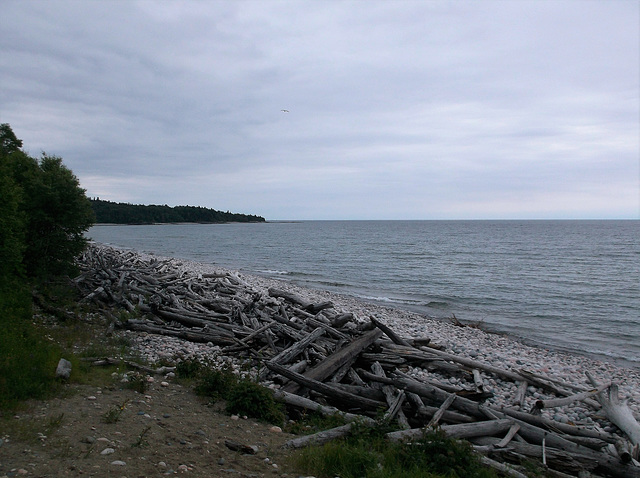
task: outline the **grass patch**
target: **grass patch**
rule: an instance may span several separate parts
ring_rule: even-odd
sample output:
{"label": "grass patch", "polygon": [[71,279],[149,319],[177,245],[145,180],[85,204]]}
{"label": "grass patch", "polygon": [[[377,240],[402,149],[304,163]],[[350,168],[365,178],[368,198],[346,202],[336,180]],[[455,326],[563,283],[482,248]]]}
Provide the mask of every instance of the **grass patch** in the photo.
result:
{"label": "grass patch", "polygon": [[335,440],[319,447],[309,447],[294,453],[290,458],[290,464],[302,473],[313,474],[321,478],[338,476],[345,478],[494,478],[498,476],[494,471],[482,465],[467,443],[448,438],[440,431],[426,433],[421,439],[408,443],[391,443],[384,438],[384,434],[387,430],[377,428],[369,429],[362,427],[346,438]]}
{"label": "grass patch", "polygon": [[56,389],[55,372],[57,363],[62,354],[61,348],[50,340],[42,336],[32,322],[32,304],[29,291],[26,287],[5,287],[0,290],[0,319],[2,323],[0,327],[0,410],[8,410],[16,407],[19,402],[32,398],[46,398]]}

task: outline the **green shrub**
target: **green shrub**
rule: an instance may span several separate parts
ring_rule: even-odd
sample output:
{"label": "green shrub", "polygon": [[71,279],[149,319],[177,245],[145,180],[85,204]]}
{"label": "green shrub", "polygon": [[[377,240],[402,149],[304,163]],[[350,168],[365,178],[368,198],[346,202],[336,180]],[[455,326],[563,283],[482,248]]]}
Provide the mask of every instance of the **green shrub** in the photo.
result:
{"label": "green shrub", "polygon": [[226,409],[229,413],[247,416],[271,423],[283,423],[285,415],[281,405],[275,400],[271,391],[265,387],[249,379],[237,377],[230,368],[217,369],[185,361],[177,373],[179,377],[196,376],[195,392],[201,396],[208,397],[214,402],[222,399],[226,400]]}
{"label": "green shrub", "polygon": [[188,360],[181,361],[176,364],[176,368],[175,372],[178,379],[192,379],[198,377],[201,372],[203,371],[204,367],[201,362],[195,359],[186,359]]}
{"label": "green shrub", "polygon": [[270,423],[282,423],[284,420],[284,413],[280,404],[275,401],[273,394],[269,389],[255,382],[245,379],[237,382],[235,386],[231,388],[227,398],[227,411],[234,414],[250,416],[257,419]]}
{"label": "green shrub", "polygon": [[204,368],[197,374],[197,382],[195,388],[195,392],[199,395],[210,398],[214,402],[227,397],[230,390],[234,387],[237,382],[236,376],[228,369],[219,370],[212,368]]}

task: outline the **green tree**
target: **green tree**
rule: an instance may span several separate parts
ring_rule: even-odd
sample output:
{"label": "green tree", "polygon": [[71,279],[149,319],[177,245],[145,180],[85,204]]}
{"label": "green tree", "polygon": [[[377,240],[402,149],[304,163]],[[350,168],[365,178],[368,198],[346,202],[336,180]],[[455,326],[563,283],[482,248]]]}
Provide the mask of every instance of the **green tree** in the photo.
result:
{"label": "green tree", "polygon": [[10,174],[9,169],[4,161],[0,161],[0,207],[0,286],[11,278],[22,274],[22,260],[25,247],[25,226],[24,213],[20,209],[21,196],[20,190]]}
{"label": "green tree", "polygon": [[86,239],[83,234],[94,222],[95,218],[91,205],[76,177],[62,162],[62,158],[42,154],[35,176],[23,185],[28,220],[27,229],[26,251],[24,261],[27,273],[32,276],[42,277],[67,273],[71,271],[74,258],[86,247]]}
{"label": "green tree", "polygon": [[25,247],[25,217],[24,212],[21,208],[21,189],[15,180],[11,163],[10,157],[23,153],[20,150],[22,143],[15,135],[8,124],[0,124],[0,253],[0,287],[9,285],[14,277],[20,276],[22,271],[22,260]]}
{"label": "green tree", "polygon": [[0,124],[0,156],[3,157],[11,153],[18,151],[22,146],[22,141],[17,138],[14,133],[9,124],[5,123]]}
{"label": "green tree", "polygon": [[16,261],[21,255],[21,263],[28,276],[41,279],[70,272],[75,258],[87,244],[83,234],[94,222],[95,217],[89,201],[75,176],[62,162],[61,158],[43,153],[40,160],[34,159],[21,150],[22,141],[17,138],[8,124],[1,124],[0,129],[0,190],[3,200],[0,206],[0,259],[7,258],[7,264],[0,267],[3,272],[16,269]]}

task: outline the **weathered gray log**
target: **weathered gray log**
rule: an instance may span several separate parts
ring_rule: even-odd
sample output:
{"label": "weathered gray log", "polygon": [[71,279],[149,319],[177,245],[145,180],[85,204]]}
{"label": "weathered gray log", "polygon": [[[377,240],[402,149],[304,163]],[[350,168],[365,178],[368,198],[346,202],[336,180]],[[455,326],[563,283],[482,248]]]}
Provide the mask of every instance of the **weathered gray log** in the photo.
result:
{"label": "weathered gray log", "polygon": [[519,472],[512,467],[508,465],[494,460],[481,454],[480,459],[484,464],[501,472],[511,477],[516,478],[529,478],[524,474]]}
{"label": "weathered gray log", "polygon": [[484,392],[484,384],[479,370],[477,369],[473,369],[472,371],[474,383],[477,391],[481,393]]}
{"label": "weathered gray log", "polygon": [[468,367],[472,370],[477,369],[485,371],[506,379],[514,381],[518,381],[525,380],[523,376],[517,373],[488,364],[483,363],[478,361],[459,356],[435,349],[420,347],[419,350],[434,354],[448,360],[459,363]]}
{"label": "weathered gray log", "polygon": [[[389,411],[385,415],[384,420],[390,421],[394,416],[398,416],[398,423],[401,429],[409,429],[410,426],[406,417],[400,407],[405,398],[405,392],[403,391],[397,392],[392,386],[380,384],[376,382],[371,386],[380,388],[384,395],[386,401],[389,406]],[[387,377],[381,365],[376,361],[371,367],[374,374],[383,377]]]}
{"label": "weathered gray log", "polygon": [[444,414],[456,398],[456,394],[451,394],[443,403],[438,409],[431,419],[427,425],[427,427],[432,427],[437,425]]}
{"label": "weathered gray log", "polygon": [[149,367],[129,360],[125,360],[108,357],[102,358],[84,358],[81,360],[91,362],[91,365],[96,366],[101,366],[118,365],[124,362],[128,366],[145,372],[151,374],[160,375],[175,371],[176,367],[163,366],[156,368]]}
{"label": "weathered gray log", "polygon": [[557,431],[564,434],[566,438],[571,440],[570,436],[594,438],[609,443],[615,443],[617,437],[610,433],[595,429],[562,423],[542,416],[527,413],[509,408],[492,409],[493,410],[498,410],[506,415],[517,419],[546,430]]}
{"label": "weathered gray log", "polygon": [[349,313],[342,313],[338,315],[331,320],[331,324],[334,328],[338,329],[342,327],[353,320],[354,316],[353,313],[347,312]]}
{"label": "weathered gray log", "polygon": [[514,397],[514,402],[520,406],[520,408],[524,408],[525,399],[528,386],[528,382],[525,380],[523,380],[518,382],[518,387],[516,393]]}
{"label": "weathered gray log", "polygon": [[[632,444],[640,446],[640,427],[633,414],[625,402],[620,401],[617,384],[613,384],[606,390],[601,392],[596,396],[599,402],[608,419],[628,436]],[[594,387],[598,387],[598,384],[594,377],[588,372],[586,372],[587,377]]]}
{"label": "weathered gray log", "polygon": [[266,366],[271,370],[297,383],[302,386],[318,392],[329,397],[340,400],[357,407],[370,410],[377,410],[385,407],[385,403],[364,398],[339,389],[331,385],[320,382],[316,380],[310,379],[303,375],[291,371],[285,367],[275,363],[270,362],[266,362]]}
{"label": "weathered gray log", "polygon": [[394,343],[399,345],[410,346],[408,342],[399,336],[390,328],[371,315],[370,320],[374,325],[385,333]]}
{"label": "weathered gray log", "polygon": [[[335,387],[339,389],[353,394],[359,396],[382,402],[387,402],[385,395],[381,389],[375,388],[372,386],[361,386],[350,384],[337,383],[333,382],[329,382]],[[392,399],[392,403],[395,399],[395,395]]]}
{"label": "weathered gray log", "polygon": [[385,413],[382,418],[383,423],[390,423],[393,419],[397,417],[399,425],[403,429],[409,429],[410,427],[401,407],[406,397],[405,391],[401,391],[389,402],[390,397],[386,397],[389,408]]}
{"label": "weathered gray log", "polygon": [[[561,381],[525,370],[522,369],[518,372],[525,377],[529,383],[552,392],[559,396],[570,396],[577,392],[582,392],[588,390],[588,388],[583,386],[576,386],[576,385]],[[600,405],[596,400],[587,398],[583,401],[591,407],[596,410],[600,409]]]}
{"label": "weathered gray log", "polygon": [[[448,437],[455,438],[470,438],[480,436],[490,436],[508,431],[514,422],[510,419],[500,419],[498,420],[490,420],[465,424],[447,425],[440,426],[440,430],[444,432]],[[386,437],[393,441],[398,441],[418,438],[424,435],[426,429],[422,428],[405,430],[386,433]]]}
{"label": "weathered gray log", "polygon": [[[542,445],[544,439],[547,447],[555,448],[569,452],[573,455],[581,455],[585,458],[595,462],[608,473],[614,476],[622,478],[640,477],[640,467],[636,468],[632,466],[622,464],[619,459],[614,458],[608,455],[577,444],[555,434],[541,429],[523,421],[511,417],[521,428],[518,433],[530,443]],[[491,414],[503,419],[507,416],[496,410],[491,410]]]}
{"label": "weathered gray log", "polygon": [[296,304],[305,309],[311,305],[311,302],[305,299],[294,293],[272,287],[268,289],[268,292],[271,297],[279,298],[283,298],[291,303]]}
{"label": "weathered gray log", "polygon": [[254,445],[252,446],[248,445],[238,442],[230,440],[225,440],[225,446],[231,450],[241,452],[245,454],[249,454],[254,455],[258,452],[258,447]]}
{"label": "weathered gray log", "polygon": [[161,335],[164,335],[176,337],[184,339],[188,341],[199,343],[206,343],[210,342],[216,345],[226,346],[234,344],[234,338],[232,337],[189,331],[188,329],[180,330],[170,329],[166,327],[160,327],[134,320],[128,320],[124,325],[127,329]]}
{"label": "weathered gray log", "polygon": [[347,363],[353,363],[359,354],[379,338],[382,334],[381,330],[376,329],[361,336],[352,342],[347,346],[337,351],[326,359],[307,371],[304,375],[308,378],[319,381],[325,380],[341,367]]}
{"label": "weathered gray log", "polygon": [[345,421],[350,422],[357,421],[372,426],[376,423],[372,418],[362,415],[354,414],[342,411],[337,408],[325,405],[321,405],[313,400],[300,396],[279,390],[274,392],[275,398],[291,406],[302,408],[320,413],[325,416],[340,415]]}
{"label": "weathered gray log", "polygon": [[510,442],[520,429],[520,425],[516,423],[514,423],[509,430],[507,434],[503,439],[496,444],[496,446],[502,448],[506,447],[509,442]]}
{"label": "weathered gray log", "polygon": [[[387,378],[379,377],[373,374],[363,370],[359,370],[359,374],[371,380],[389,384],[401,389],[415,393],[430,400],[431,402],[440,403],[444,402],[448,398],[449,393],[433,385],[402,377]],[[454,408],[474,417],[485,417],[485,415],[481,412],[478,403],[463,397],[458,397],[452,405]]]}
{"label": "weathered gray log", "polygon": [[295,343],[290,347],[284,350],[270,360],[270,362],[277,363],[282,365],[290,362],[296,357],[311,343],[325,334],[325,329],[320,327],[319,327],[298,342]]}
{"label": "weathered gray log", "polygon": [[[545,451],[547,466],[570,473],[576,474],[581,471],[597,471],[600,466],[599,462],[591,456],[587,456],[577,453],[573,453],[552,447],[546,446]],[[479,437],[472,439],[472,442],[483,446],[492,446],[492,454],[496,454],[502,456],[509,456],[512,452],[516,452],[521,455],[541,460],[543,455],[542,446],[523,442],[511,441],[506,448],[502,449],[496,446],[500,439],[495,437]],[[640,474],[640,468],[613,462],[613,458],[607,458],[607,462],[602,468],[612,476],[623,478],[637,478]]]}
{"label": "weathered gray log", "polygon": [[335,439],[349,434],[353,426],[353,423],[349,423],[345,425],[315,433],[315,434],[298,437],[290,440],[283,444],[283,448],[297,449],[313,445],[320,445]]}
{"label": "weathered gray log", "polygon": [[558,407],[565,406],[577,401],[582,401],[585,399],[598,394],[612,385],[610,383],[605,385],[601,385],[594,389],[565,397],[553,399],[537,400],[535,404],[535,408],[541,409]]}

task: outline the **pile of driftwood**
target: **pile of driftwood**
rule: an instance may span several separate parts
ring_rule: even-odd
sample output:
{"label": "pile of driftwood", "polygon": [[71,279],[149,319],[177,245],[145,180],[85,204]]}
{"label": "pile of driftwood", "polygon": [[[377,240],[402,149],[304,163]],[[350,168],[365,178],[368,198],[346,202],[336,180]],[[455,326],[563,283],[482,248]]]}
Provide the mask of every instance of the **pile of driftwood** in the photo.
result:
{"label": "pile of driftwood", "polygon": [[[374,425],[377,421],[397,422],[399,430],[388,434],[389,440],[409,440],[421,437],[427,428],[436,426],[449,436],[470,441],[488,464],[511,476],[525,476],[509,465],[527,457],[539,460],[546,468],[549,476],[581,476],[588,471],[594,476],[640,477],[638,454],[640,427],[627,406],[619,401],[615,384],[601,385],[592,380],[592,388],[563,383],[531,372],[507,370],[448,353],[425,339],[403,339],[373,316],[368,323],[359,323],[350,312],[337,312],[331,302],[311,302],[298,295],[275,288],[260,292],[232,273],[204,274],[181,270],[174,260],[152,258],[91,243],[79,262],[83,273],[74,280],[86,301],[93,301],[109,315],[114,308],[125,308],[138,318],[118,322],[127,329],[177,337],[191,341],[219,345],[224,355],[249,358],[258,362],[261,380],[280,383],[275,395],[293,409],[307,409],[326,414],[342,413],[348,425],[290,441],[287,446],[298,447],[320,443],[348,433],[352,422]],[[561,423],[542,416],[540,409],[566,405],[580,400],[618,427],[620,434],[609,433],[600,428]],[[517,382],[520,386],[512,407],[498,409],[482,403],[491,394],[484,390],[484,378],[490,376]],[[418,380],[405,373],[411,367],[418,367],[447,376],[466,377],[470,386],[464,388],[437,380]],[[544,389],[550,399],[538,400],[532,411],[523,408],[528,384]]]}

